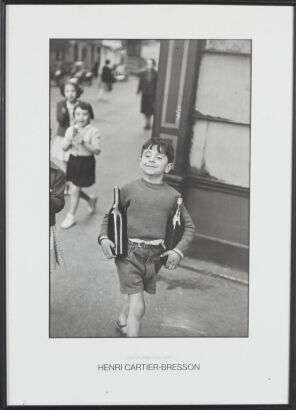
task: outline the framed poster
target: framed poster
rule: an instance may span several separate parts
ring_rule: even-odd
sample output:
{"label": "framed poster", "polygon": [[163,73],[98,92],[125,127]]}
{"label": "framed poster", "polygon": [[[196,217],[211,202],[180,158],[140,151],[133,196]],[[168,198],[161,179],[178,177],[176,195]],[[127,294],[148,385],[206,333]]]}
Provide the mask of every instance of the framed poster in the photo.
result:
{"label": "framed poster", "polygon": [[295,141],[294,28],[295,0],[283,3],[263,4],[110,4],[22,4],[2,3],[2,92],[1,279],[2,304],[1,339],[1,407],[11,409],[20,406],[94,406],[99,409],[114,406],[177,406],[269,409],[275,406],[280,409],[295,409],[295,217]]}

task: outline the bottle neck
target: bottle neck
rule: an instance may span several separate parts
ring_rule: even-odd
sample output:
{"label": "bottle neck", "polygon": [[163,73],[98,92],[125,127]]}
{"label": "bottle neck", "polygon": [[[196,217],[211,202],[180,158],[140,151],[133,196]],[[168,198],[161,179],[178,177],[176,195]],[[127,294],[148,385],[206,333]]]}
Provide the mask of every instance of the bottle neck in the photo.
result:
{"label": "bottle neck", "polygon": [[182,197],[178,197],[177,200],[176,212],[174,213],[178,214],[180,213],[182,208],[183,202],[183,201]]}
{"label": "bottle neck", "polygon": [[114,206],[118,207],[120,202],[120,192],[118,187],[115,187],[114,190]]}
{"label": "bottle neck", "polygon": [[177,204],[177,208],[173,218],[173,225],[174,229],[175,229],[177,225],[181,226],[181,217],[182,201],[183,203],[182,198],[178,198]]}
{"label": "bottle neck", "polygon": [[181,214],[182,202],[178,202],[176,214],[179,215]]}

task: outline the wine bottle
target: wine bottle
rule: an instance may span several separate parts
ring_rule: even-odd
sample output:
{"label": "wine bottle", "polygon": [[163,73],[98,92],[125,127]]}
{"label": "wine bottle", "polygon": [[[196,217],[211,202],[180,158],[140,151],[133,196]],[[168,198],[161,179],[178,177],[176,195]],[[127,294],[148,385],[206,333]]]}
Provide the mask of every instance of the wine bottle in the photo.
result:
{"label": "wine bottle", "polygon": [[127,247],[128,243],[127,232],[127,214],[126,209],[123,208],[120,201],[120,191],[117,185],[114,189],[114,201],[108,215],[108,237],[114,244],[113,252],[116,257],[121,257],[127,255]]}
{"label": "wine bottle", "polygon": [[[181,216],[182,208],[183,204],[183,200],[181,197],[177,197],[177,202],[172,211],[172,213],[167,222],[166,232],[165,243],[166,250],[171,250],[175,248],[178,243],[181,239],[184,231],[184,228]],[[167,257],[162,258],[163,264],[166,264]]]}

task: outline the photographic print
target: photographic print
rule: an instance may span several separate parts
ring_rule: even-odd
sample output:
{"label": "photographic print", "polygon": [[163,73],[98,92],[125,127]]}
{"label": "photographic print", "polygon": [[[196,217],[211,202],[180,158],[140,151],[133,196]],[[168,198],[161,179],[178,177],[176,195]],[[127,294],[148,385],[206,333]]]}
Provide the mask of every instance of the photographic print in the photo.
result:
{"label": "photographic print", "polygon": [[249,211],[251,120],[251,41],[247,39],[200,40],[196,39],[157,40],[152,39],[50,39],[50,127],[51,133],[50,200],[54,208],[50,207],[50,337],[247,337],[248,333]]}
{"label": "photographic print", "polygon": [[2,234],[6,242],[1,249],[1,307],[1,408],[59,406],[77,407],[186,406],[202,409],[221,407],[291,410],[295,408],[295,142],[294,26],[295,0],[287,0],[284,4],[245,5],[167,4],[9,4],[5,0],[1,41],[5,71],[1,86],[3,167],[5,194],[1,202]]}

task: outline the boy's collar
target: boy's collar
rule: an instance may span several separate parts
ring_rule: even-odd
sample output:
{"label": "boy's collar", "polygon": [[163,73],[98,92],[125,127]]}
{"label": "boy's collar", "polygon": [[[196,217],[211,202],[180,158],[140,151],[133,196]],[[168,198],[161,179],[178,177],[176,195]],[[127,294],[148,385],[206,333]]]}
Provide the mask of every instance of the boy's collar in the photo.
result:
{"label": "boy's collar", "polygon": [[142,177],[141,180],[143,183],[148,185],[149,186],[154,187],[156,188],[164,185],[164,181],[162,179],[162,182],[158,183],[156,183],[150,182],[144,179],[144,177]]}

